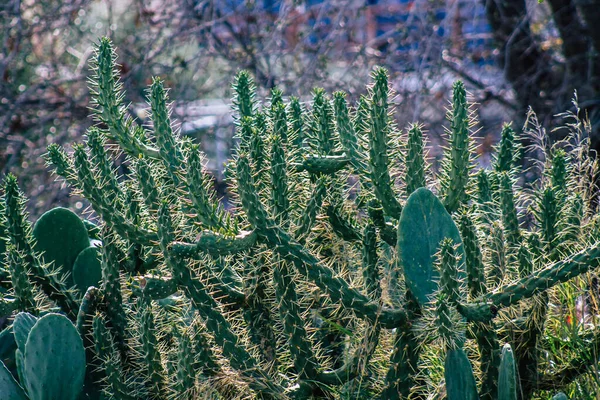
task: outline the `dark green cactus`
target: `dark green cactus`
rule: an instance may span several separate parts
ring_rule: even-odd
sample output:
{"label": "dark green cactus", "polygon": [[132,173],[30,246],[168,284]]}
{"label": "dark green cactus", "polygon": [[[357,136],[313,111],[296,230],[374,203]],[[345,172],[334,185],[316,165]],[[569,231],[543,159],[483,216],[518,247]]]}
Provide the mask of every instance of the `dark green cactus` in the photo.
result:
{"label": "dark green cactus", "polygon": [[[86,368],[85,353],[82,340],[74,325],[65,317],[58,314],[50,313],[38,319],[30,315],[21,313],[15,319],[15,336],[19,349],[19,369],[20,385],[16,383],[6,368],[4,364],[0,362],[0,379],[8,381],[0,388],[0,393],[5,389],[8,396],[2,398],[16,399],[47,400],[57,399],[77,400],[83,388],[83,384]],[[27,396],[25,395],[21,386],[25,389]]]}
{"label": "dark green cactus", "polygon": [[94,246],[92,247],[87,247],[79,253],[73,265],[72,273],[74,284],[83,295],[90,286],[99,286],[102,280],[102,269],[100,259],[100,249]]}
{"label": "dark green cactus", "polygon": [[[435,256],[443,239],[450,238],[455,244],[459,245],[457,252],[460,257],[458,268],[459,278],[464,278],[466,268],[462,241],[457,227],[443,205],[432,192],[424,188],[415,191],[408,199],[399,222],[398,237],[398,248],[400,255],[399,261],[403,268],[407,285],[415,296],[421,306],[425,306],[433,293],[437,290],[439,277],[439,273],[434,267]],[[416,236],[415,232],[421,233]]]}
{"label": "dark green cactus", "polygon": [[[153,128],[139,125],[126,113],[113,44],[102,38],[94,56],[92,86],[94,117],[100,122],[70,154],[57,145],[49,146],[47,158],[58,174],[89,201],[100,221],[95,227],[62,209],[52,210],[38,221],[35,236],[24,210],[24,198],[11,174],[5,179],[0,210],[0,248],[2,252],[0,310],[11,325],[0,333],[0,397],[20,400],[38,394],[41,380],[52,378],[53,397],[73,398],[85,380],[84,397],[93,399],[198,398],[364,398],[395,399],[432,397],[445,391],[448,399],[535,399],[572,388],[597,360],[600,338],[583,324],[568,335],[577,352],[553,359],[554,342],[565,334],[550,335],[561,323],[553,306],[559,288],[574,291],[576,278],[600,267],[599,229],[592,202],[597,188],[584,188],[579,181],[590,181],[570,161],[592,166],[586,174],[597,175],[597,167],[582,148],[549,146],[538,181],[530,182],[520,178],[521,136],[506,124],[492,169],[471,173],[476,155],[471,134],[474,122],[463,83],[453,86],[448,147],[438,176],[428,167],[422,125],[412,124],[403,135],[393,121],[388,76],[382,67],[375,70],[371,89],[353,108],[342,91],[329,96],[323,89],[315,89],[312,105],[273,89],[266,103],[258,102],[250,73],[240,72],[234,82],[234,122],[239,148],[226,170],[233,209],[225,210],[218,200],[198,142],[178,136],[172,124],[164,82],[155,78],[148,93]],[[56,332],[48,333],[48,345],[59,347],[61,354],[40,361],[28,351],[45,320],[56,320]],[[72,379],[58,379],[58,369],[47,366],[50,359],[60,364],[77,347],[77,363],[62,368]],[[115,167],[107,141],[122,153],[124,176]],[[63,337],[76,345],[67,346],[52,335],[64,331]],[[47,312],[62,311],[77,327],[65,318]],[[64,216],[48,226],[49,216]],[[66,235],[52,233],[71,225]]]}

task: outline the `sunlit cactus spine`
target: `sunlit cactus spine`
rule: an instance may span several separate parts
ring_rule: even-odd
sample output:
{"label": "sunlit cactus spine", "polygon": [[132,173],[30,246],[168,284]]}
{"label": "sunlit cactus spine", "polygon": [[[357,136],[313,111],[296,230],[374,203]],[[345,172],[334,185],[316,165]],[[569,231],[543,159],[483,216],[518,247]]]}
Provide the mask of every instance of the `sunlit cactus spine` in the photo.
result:
{"label": "sunlit cactus spine", "polygon": [[[71,153],[56,144],[48,148],[47,160],[57,174],[90,203],[100,227],[82,234],[96,237],[98,259],[89,259],[89,274],[100,265],[99,284],[73,292],[52,268],[56,261],[37,253],[15,176],[4,178],[0,223],[4,264],[0,311],[11,320],[19,310],[38,315],[59,310],[72,320],[87,347],[84,393],[89,398],[142,399],[193,398],[201,393],[216,398],[306,399],[313,398],[426,398],[445,393],[448,399],[513,399],[517,390],[526,399],[547,397],[561,390],[574,393],[574,381],[587,372],[598,334],[587,329],[580,353],[542,363],[542,354],[550,354],[546,331],[560,323],[553,305],[560,284],[568,285],[600,266],[600,247],[590,239],[600,236],[590,189],[579,184],[598,170],[587,154],[589,142],[578,137],[579,148],[564,143],[536,149],[546,157],[533,182],[521,179],[519,166],[527,154],[514,127],[505,124],[491,170],[476,170],[475,123],[466,87],[458,81],[452,88],[447,147],[439,173],[428,163],[425,125],[395,126],[388,71],[376,67],[369,90],[354,103],[346,93],[314,89],[312,102],[293,97],[274,87],[265,103],[259,101],[251,74],[243,71],[234,78],[233,96],[236,149],[226,171],[233,207],[225,211],[216,195],[199,144],[178,135],[172,121],[167,90],[161,79],[154,79],[148,93],[151,128],[128,117],[113,46],[108,38],[99,40],[93,60],[91,86],[96,124]],[[23,354],[13,350],[4,359],[16,372],[14,390],[18,391]],[[2,332],[0,338],[23,339],[18,323]],[[115,156],[129,168],[115,169]],[[0,367],[0,379],[12,371]]]}

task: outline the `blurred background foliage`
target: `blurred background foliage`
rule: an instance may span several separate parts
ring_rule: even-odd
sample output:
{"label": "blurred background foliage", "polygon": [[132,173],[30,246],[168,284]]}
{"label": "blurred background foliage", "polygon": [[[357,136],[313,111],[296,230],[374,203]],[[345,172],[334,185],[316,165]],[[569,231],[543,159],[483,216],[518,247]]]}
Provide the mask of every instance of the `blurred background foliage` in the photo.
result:
{"label": "blurred background foliage", "polygon": [[161,76],[170,90],[174,114],[183,134],[192,136],[202,143],[222,194],[223,164],[229,157],[234,129],[230,114],[230,85],[236,72],[245,68],[255,76],[261,95],[267,96],[270,88],[278,86],[287,94],[309,101],[313,87],[347,91],[352,102],[359,98],[375,64],[385,66],[391,73],[397,122],[401,129],[414,120],[424,122],[429,135],[430,154],[434,163],[444,140],[445,112],[453,80],[464,79],[478,108],[481,163],[486,166],[490,148],[498,140],[501,123],[515,119],[520,130],[530,104],[538,113],[541,128],[551,128],[555,114],[568,108],[576,88],[585,110],[594,118],[599,101],[598,33],[591,19],[600,7],[599,0],[550,0],[541,4],[519,0],[303,0],[43,0],[5,0],[0,6],[0,177],[10,171],[15,173],[30,198],[29,209],[35,216],[55,205],[85,206],[47,172],[42,156],[48,143],[68,144],[79,139],[93,122],[89,117],[88,65],[93,45],[100,36],[109,36],[117,47],[130,115],[142,123],[147,122],[145,89],[153,76]]}

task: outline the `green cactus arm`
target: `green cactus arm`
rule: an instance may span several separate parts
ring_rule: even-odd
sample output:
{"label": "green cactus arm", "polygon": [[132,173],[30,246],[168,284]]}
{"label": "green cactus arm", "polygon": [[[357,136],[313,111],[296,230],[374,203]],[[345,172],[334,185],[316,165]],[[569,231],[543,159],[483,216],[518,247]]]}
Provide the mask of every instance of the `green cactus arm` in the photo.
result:
{"label": "green cactus arm", "polygon": [[134,168],[137,176],[140,188],[142,192],[145,205],[148,211],[155,213],[158,209],[159,205],[159,196],[154,178],[151,171],[151,166],[145,158],[141,157],[136,160]]}
{"label": "green cactus arm", "polygon": [[329,295],[333,301],[341,301],[344,306],[354,311],[357,316],[382,323],[387,327],[396,327],[402,325],[406,322],[406,315],[403,310],[398,310],[380,307],[358,291],[350,287],[346,281],[338,277],[334,277],[330,269],[322,265],[318,259],[307,251],[302,245],[292,239],[287,232],[273,224],[269,219],[258,197],[253,181],[247,156],[241,154],[237,161],[237,174],[242,205],[250,222],[257,231],[260,240],[266,243],[285,259],[293,263],[300,274],[312,281]]}
{"label": "green cactus arm", "polygon": [[496,400],[498,387],[498,371],[500,363],[500,355],[499,344],[497,336],[497,329],[493,322],[485,323],[478,322],[473,325],[473,329],[478,347],[480,352],[480,369],[482,374],[480,394],[481,400]]}
{"label": "green cactus arm", "polygon": [[102,383],[105,395],[110,399],[119,400],[137,400],[135,397],[130,395],[130,391],[124,380],[125,374],[122,368],[120,360],[114,345],[114,341],[110,331],[106,328],[107,322],[101,314],[96,314],[93,319],[92,326],[96,356],[101,361],[101,367],[104,371],[106,376]]}
{"label": "green cactus arm", "polygon": [[289,128],[290,134],[290,141],[293,146],[298,149],[302,148],[304,140],[304,128],[303,107],[298,97],[292,96],[289,99],[289,108],[288,113],[290,116],[290,124]]}
{"label": "green cactus arm", "polygon": [[53,143],[47,146],[47,152],[45,155],[46,164],[54,168],[54,172],[59,176],[66,180],[71,186],[77,186],[77,175],[74,169],[72,159],[67,154],[64,149],[56,143]]}
{"label": "green cactus arm", "polygon": [[24,264],[26,259],[21,251],[20,253],[13,244],[9,243],[6,250],[11,281],[15,296],[18,311],[29,312],[36,314],[40,311],[37,309],[32,286],[28,277],[27,271],[28,267]]}
{"label": "green cactus arm", "polygon": [[425,172],[424,145],[423,135],[421,128],[418,124],[414,124],[409,128],[408,137],[408,147],[406,159],[406,172],[405,177],[406,191],[406,195],[409,196],[417,189],[426,185]]}
{"label": "green cactus arm", "polygon": [[378,68],[373,72],[374,85],[370,108],[369,151],[369,157],[371,177],[371,182],[374,187],[376,196],[381,203],[386,214],[395,219],[399,219],[402,209],[402,207],[392,187],[392,183],[388,167],[389,161],[388,150],[389,136],[388,95],[388,78],[387,71],[383,68]]}
{"label": "green cactus arm", "polygon": [[[549,296],[547,292],[542,292],[533,297],[532,305],[526,316],[525,328],[515,346],[515,351],[518,362],[518,373],[523,383],[522,390],[524,396],[529,397],[536,388],[538,379],[539,341],[543,334],[548,308]],[[541,229],[541,234],[544,244],[544,259],[552,261],[556,259],[558,255],[556,243],[558,236],[559,207],[557,194],[562,190],[552,187],[545,187],[538,202],[538,208],[535,214]]]}
{"label": "green cactus arm", "polygon": [[136,277],[130,284],[132,293],[137,296],[152,300],[157,300],[164,299],[175,294],[178,289],[177,283],[171,278],[147,275]]}
{"label": "green cactus arm", "polygon": [[441,181],[444,195],[444,204],[450,214],[459,209],[460,205],[466,202],[468,198],[467,190],[468,186],[471,166],[471,143],[469,133],[470,126],[469,109],[465,87],[462,82],[458,81],[453,86],[453,93],[452,108],[449,113],[449,117],[451,124],[450,130],[449,147],[446,154]]}
{"label": "green cactus arm", "polygon": [[514,168],[517,157],[515,142],[515,133],[510,124],[506,123],[502,127],[500,144],[498,147],[498,152],[493,164],[494,166],[494,170],[498,172],[511,172]]}
{"label": "green cactus arm", "polygon": [[213,297],[209,295],[205,286],[200,280],[192,278],[192,274],[188,266],[183,263],[181,259],[174,256],[167,250],[174,237],[168,202],[163,201],[159,210],[159,217],[158,221],[160,244],[166,262],[180,288],[191,301],[194,307],[198,311],[205,321],[207,328],[213,332],[214,340],[222,349],[225,356],[229,359],[231,366],[251,379],[250,386],[266,397],[273,398],[278,398],[283,389],[269,379],[265,372],[259,368],[255,359],[240,343],[238,336],[231,329],[230,323],[225,319]]}
{"label": "green cactus arm", "polygon": [[517,214],[512,186],[513,186],[511,178],[508,173],[504,172],[499,176],[500,184],[500,199],[502,215],[502,221],[508,246],[510,253],[517,251],[521,241],[521,234]]}
{"label": "green cactus arm", "polygon": [[[75,320],[78,306],[72,295],[56,277],[52,274],[40,263],[39,256],[34,252],[32,242],[31,225],[27,220],[27,216],[25,210],[25,199],[18,186],[16,177],[9,173],[4,180],[6,228],[11,242],[23,257],[22,261],[31,268],[33,273],[30,275],[31,283],[40,287],[42,291],[64,311],[70,319]],[[14,303],[10,304],[5,302],[8,308],[18,305]]]}
{"label": "green cactus arm", "polygon": [[216,361],[214,353],[205,333],[201,327],[199,320],[195,320],[192,324],[193,331],[192,344],[195,353],[194,364],[193,363],[194,370],[199,371],[206,376],[212,376],[217,374],[221,370],[220,366]]}
{"label": "green cactus arm", "polygon": [[252,117],[256,111],[255,106],[256,87],[253,79],[251,75],[248,71],[241,71],[236,74],[232,87],[235,94],[233,100],[234,109],[237,113],[240,120],[245,117]]}
{"label": "green cactus arm", "polygon": [[193,258],[197,258],[202,254],[208,254],[214,256],[234,254],[247,251],[256,245],[258,236],[255,231],[241,231],[238,235],[231,237],[220,234],[212,231],[205,230],[198,234],[196,243],[188,243],[175,241],[169,245],[169,251],[178,257]]}
{"label": "green cactus arm", "polygon": [[140,332],[141,350],[143,361],[145,365],[146,383],[150,398],[155,399],[165,399],[166,373],[162,364],[160,351],[158,349],[158,340],[156,334],[156,326],[151,304],[146,304],[141,298],[138,304],[141,309],[138,312],[140,322]]}
{"label": "green cactus arm", "polygon": [[389,246],[396,247],[397,243],[397,230],[393,224],[386,222],[383,210],[379,202],[375,199],[371,199],[368,204],[367,210],[370,218],[378,229],[379,231],[379,235],[383,241],[387,243]]}
{"label": "green cactus arm", "polygon": [[125,341],[126,337],[127,320],[123,306],[123,298],[121,290],[120,265],[120,254],[114,233],[110,231],[105,227],[102,232],[103,242],[101,252],[102,290],[106,307],[106,313],[111,325],[119,349],[124,357],[127,351],[127,346]]}
{"label": "green cactus arm", "polygon": [[309,381],[313,380],[317,377],[320,366],[314,353],[306,331],[305,324],[301,316],[301,310],[298,304],[298,298],[293,274],[287,261],[283,260],[275,260],[276,264],[273,269],[273,278],[275,282],[275,290],[278,306],[283,322],[283,328],[289,343],[288,347],[292,356],[295,369],[298,374],[300,379]]}
{"label": "green cactus arm", "polygon": [[180,175],[184,160],[180,143],[177,142],[171,127],[170,113],[167,105],[168,101],[168,97],[162,81],[158,78],[154,78],[149,91],[149,101],[152,114],[152,118],[154,129],[154,134],[159,151],[160,157],[167,170],[169,177],[173,183],[174,187],[179,187],[181,183],[181,179]]}
{"label": "green cactus arm", "polygon": [[348,108],[346,101],[346,93],[342,92],[336,92],[334,95],[334,107],[337,127],[342,145],[355,174],[359,175],[366,175],[368,168],[366,161],[366,157],[359,145],[354,127],[350,120]]}
{"label": "green cactus arm", "polygon": [[320,372],[316,380],[322,385],[327,385],[331,386],[342,385],[360,376],[366,368],[378,345],[381,331],[381,325],[369,322],[365,330],[366,332],[356,350],[352,356],[348,358],[344,365],[337,369],[329,371]]}
{"label": "green cactus arm", "polygon": [[490,250],[489,255],[490,260],[489,263],[490,267],[487,274],[488,283],[488,287],[495,288],[502,283],[506,273],[508,261],[507,260],[507,243],[502,225],[499,221],[493,221],[490,227],[489,233],[490,237],[489,246]]}
{"label": "green cactus arm", "polygon": [[380,396],[380,400],[397,400],[408,398],[412,389],[416,385],[418,378],[418,365],[421,351],[421,347],[412,324],[415,321],[421,316],[421,309],[417,300],[410,290],[407,290],[405,295],[407,318],[410,322],[402,329],[397,329],[394,339],[394,346],[390,358],[390,363],[385,378],[385,386]]}
{"label": "green cactus arm", "polygon": [[248,324],[248,328],[252,342],[258,346],[262,356],[267,362],[277,366],[278,362],[276,353],[277,345],[274,328],[275,321],[272,308],[272,296],[269,295],[273,264],[267,254],[262,253],[252,250],[243,258],[242,263],[244,267],[244,274],[247,278],[244,283],[244,290],[247,295],[247,307],[244,307],[243,312],[244,318]]}
{"label": "green cactus arm", "polygon": [[193,207],[198,214],[198,218],[202,224],[211,229],[224,229],[226,228],[224,211],[217,200],[210,180],[207,173],[203,171],[202,157],[199,145],[195,144],[188,147],[186,180],[188,191],[192,201]]}
{"label": "green cactus arm", "polygon": [[463,304],[458,307],[459,312],[469,320],[486,322],[495,316],[500,308],[512,306],[521,300],[529,298],[554,286],[559,283],[565,282],[573,278],[590,271],[600,266],[600,242],[562,260],[558,261],[524,278],[503,287],[498,291],[485,297],[486,303],[476,304]]}
{"label": "green cactus arm", "polygon": [[350,242],[357,242],[361,240],[362,236],[352,220],[348,216],[344,215],[344,211],[339,203],[334,204],[329,204],[324,207],[329,222],[335,234],[344,240]]}
{"label": "green cactus arm", "polygon": [[113,201],[114,207],[120,210],[123,210],[123,194],[119,186],[116,174],[111,166],[110,160],[105,150],[104,146],[105,144],[100,130],[95,127],[91,127],[87,132],[87,144],[90,150],[92,157],[92,162],[97,166],[102,187],[109,192],[107,197]]}
{"label": "green cactus arm", "polygon": [[119,82],[115,51],[111,42],[108,38],[102,38],[95,48],[96,55],[93,59],[92,68],[95,74],[90,81],[90,89],[95,106],[94,111],[97,117],[108,126],[111,138],[117,141],[126,152],[135,157],[141,154],[154,159],[160,159],[159,150],[146,145],[132,132],[138,128],[127,114],[127,110],[123,103],[124,97],[122,90],[122,84]]}
{"label": "green cactus arm", "polygon": [[317,215],[321,207],[326,194],[327,186],[326,179],[323,177],[319,177],[314,186],[309,200],[303,212],[300,214],[299,219],[296,223],[297,227],[294,233],[295,238],[301,243],[303,242],[317,220]]}
{"label": "green cactus arm", "polygon": [[[284,140],[281,135],[282,127],[278,127],[279,132],[274,132],[271,141],[270,168],[271,182],[271,212],[274,220],[283,226],[289,226],[289,211],[290,205],[288,181],[288,174],[286,156],[283,145]],[[283,126],[287,129],[286,121],[283,121]]]}
{"label": "green cactus arm", "polygon": [[437,259],[437,262],[440,275],[440,285],[441,289],[447,297],[448,301],[452,304],[457,304],[461,299],[461,283],[458,279],[458,273],[459,273],[457,256],[455,251],[454,242],[451,238],[444,238],[439,245],[439,251]]}
{"label": "green cactus arm", "polygon": [[310,115],[307,134],[308,138],[308,143],[310,147],[321,155],[327,156],[332,155],[335,148],[336,142],[334,135],[335,131],[334,120],[335,122],[334,111],[330,99],[326,94],[324,89],[320,88],[316,88],[313,92],[313,107]]}
{"label": "green cactus arm", "polygon": [[93,207],[109,225],[113,227],[120,236],[125,237],[136,243],[149,243],[157,239],[156,234],[136,226],[126,219],[123,214],[113,208],[110,201],[106,197],[99,189],[98,183],[94,177],[91,164],[83,146],[77,144],[74,148],[74,164],[76,171],[79,187],[83,192],[86,198],[91,202]]}
{"label": "green cactus arm", "polygon": [[543,244],[543,249],[546,254],[544,259],[553,261],[560,255],[557,251],[559,237],[558,233],[560,217],[560,210],[559,199],[557,195],[559,190],[552,187],[546,187],[538,200],[537,209],[534,213],[540,228],[541,237]]}
{"label": "green cactus arm", "polygon": [[490,178],[491,172],[481,168],[477,173],[476,196],[476,201],[478,213],[480,214],[479,219],[482,223],[488,225],[496,219],[497,210],[493,201],[493,196]]}
{"label": "green cactus arm", "polygon": [[191,340],[187,332],[184,332],[179,335],[178,346],[177,367],[175,393],[177,395],[185,397],[186,393],[189,393],[195,387],[194,355]]}
{"label": "green cactus arm", "polygon": [[377,263],[379,258],[377,252],[378,245],[375,226],[371,223],[368,223],[365,228],[361,238],[362,242],[362,269],[366,292],[368,296],[375,300],[380,300],[382,292],[381,283],[381,274]]}
{"label": "green cactus arm", "polygon": [[76,323],[76,327],[81,336],[85,337],[87,331],[87,327],[86,325],[90,316],[94,315],[100,303],[102,298],[102,294],[100,290],[94,286],[90,286],[86,291],[83,297],[78,311]]}
{"label": "green cactus arm", "polygon": [[317,156],[319,155],[311,156],[305,155],[302,162],[292,163],[292,165],[297,173],[305,171],[312,174],[323,174],[332,175],[341,170],[345,169],[350,162],[350,158],[345,155]]}
{"label": "green cactus arm", "polygon": [[[346,361],[343,366],[335,370],[320,373],[316,381],[326,385],[341,385],[355,378],[361,374],[361,370],[364,369],[376,348],[379,341],[379,335],[381,331],[381,327],[377,324],[368,322],[366,332],[353,356]],[[375,300],[380,300],[381,297],[380,274],[377,263],[378,259],[377,250],[377,238],[374,225],[368,224],[365,228],[362,238],[363,250],[363,264],[362,266],[366,292],[368,296]]]}
{"label": "green cactus arm", "polygon": [[469,294],[472,298],[476,298],[484,293],[485,285],[485,272],[482,253],[475,225],[473,222],[473,213],[464,212],[459,215],[458,226],[463,242],[465,253],[465,258],[467,277],[467,283],[469,290]]}

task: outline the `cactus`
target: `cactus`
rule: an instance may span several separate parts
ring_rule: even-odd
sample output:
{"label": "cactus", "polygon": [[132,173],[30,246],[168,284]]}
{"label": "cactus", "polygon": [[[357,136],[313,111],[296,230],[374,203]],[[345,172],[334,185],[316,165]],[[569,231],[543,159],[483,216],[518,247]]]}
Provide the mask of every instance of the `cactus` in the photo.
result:
{"label": "cactus", "polygon": [[[86,370],[85,353],[82,340],[74,325],[64,315],[50,313],[38,319],[29,314],[19,313],[15,319],[14,332],[19,349],[17,362],[21,387],[12,377],[4,364],[0,365],[0,379],[7,381],[0,390],[7,390],[7,397],[16,399],[27,398],[34,400],[68,399],[73,400],[78,399],[83,387],[84,376]],[[26,397],[21,386],[26,389]]]}
{"label": "cactus", "polygon": [[58,207],[48,211],[41,216],[36,222],[33,229],[33,236],[36,242],[35,249],[37,252],[42,253],[43,260],[47,263],[53,263],[54,268],[60,270],[60,279],[65,281],[68,287],[73,285],[73,279],[72,270],[76,259],[81,251],[90,246],[90,241],[88,237],[88,231],[80,218],[70,210]]}
{"label": "cactus", "polygon": [[[569,167],[569,160],[588,153],[550,147],[544,169],[534,183],[519,180],[520,135],[505,124],[493,169],[474,172],[473,119],[463,83],[453,86],[449,141],[440,173],[436,175],[427,163],[422,124],[411,124],[404,133],[393,123],[388,76],[382,67],[373,71],[373,85],[353,108],[344,91],[330,95],[316,88],[311,106],[274,88],[264,106],[257,99],[251,74],[241,71],[233,82],[237,152],[226,168],[233,209],[225,210],[217,198],[198,143],[178,136],[170,117],[168,93],[162,80],[154,79],[148,94],[153,128],[136,124],[124,109],[124,94],[118,79],[115,51],[109,39],[101,39],[94,55],[92,85],[95,118],[100,122],[70,154],[58,145],[49,146],[47,158],[54,171],[87,199],[100,219],[96,227],[61,209],[49,211],[31,231],[15,176],[9,175],[4,181],[0,235],[5,248],[0,310],[13,324],[0,333],[0,352],[6,364],[0,371],[0,395],[17,399],[39,395],[40,382],[50,379],[55,398],[75,398],[85,377],[85,397],[135,400],[146,398],[193,398],[201,393],[216,398],[429,398],[446,391],[448,399],[533,399],[568,390],[595,362],[600,335],[586,331],[577,354],[542,362],[541,354],[551,354],[547,330],[556,328],[556,313],[550,306],[556,288],[600,267],[597,220],[588,188],[578,186],[578,169]],[[55,363],[77,351],[77,362],[60,371],[73,377],[66,381],[53,376],[59,369],[48,367],[32,353],[48,323],[57,326],[46,343],[61,349]],[[107,142],[122,152],[127,173],[120,175]],[[54,230],[71,225],[68,247],[60,247]],[[54,339],[61,331],[72,347]],[[62,216],[48,227],[51,216]]]}
{"label": "cactus", "polygon": [[82,250],[77,256],[73,265],[72,272],[73,282],[82,295],[90,286],[99,286],[102,279],[102,273],[100,259],[100,253],[98,247],[94,247],[90,246]]}

